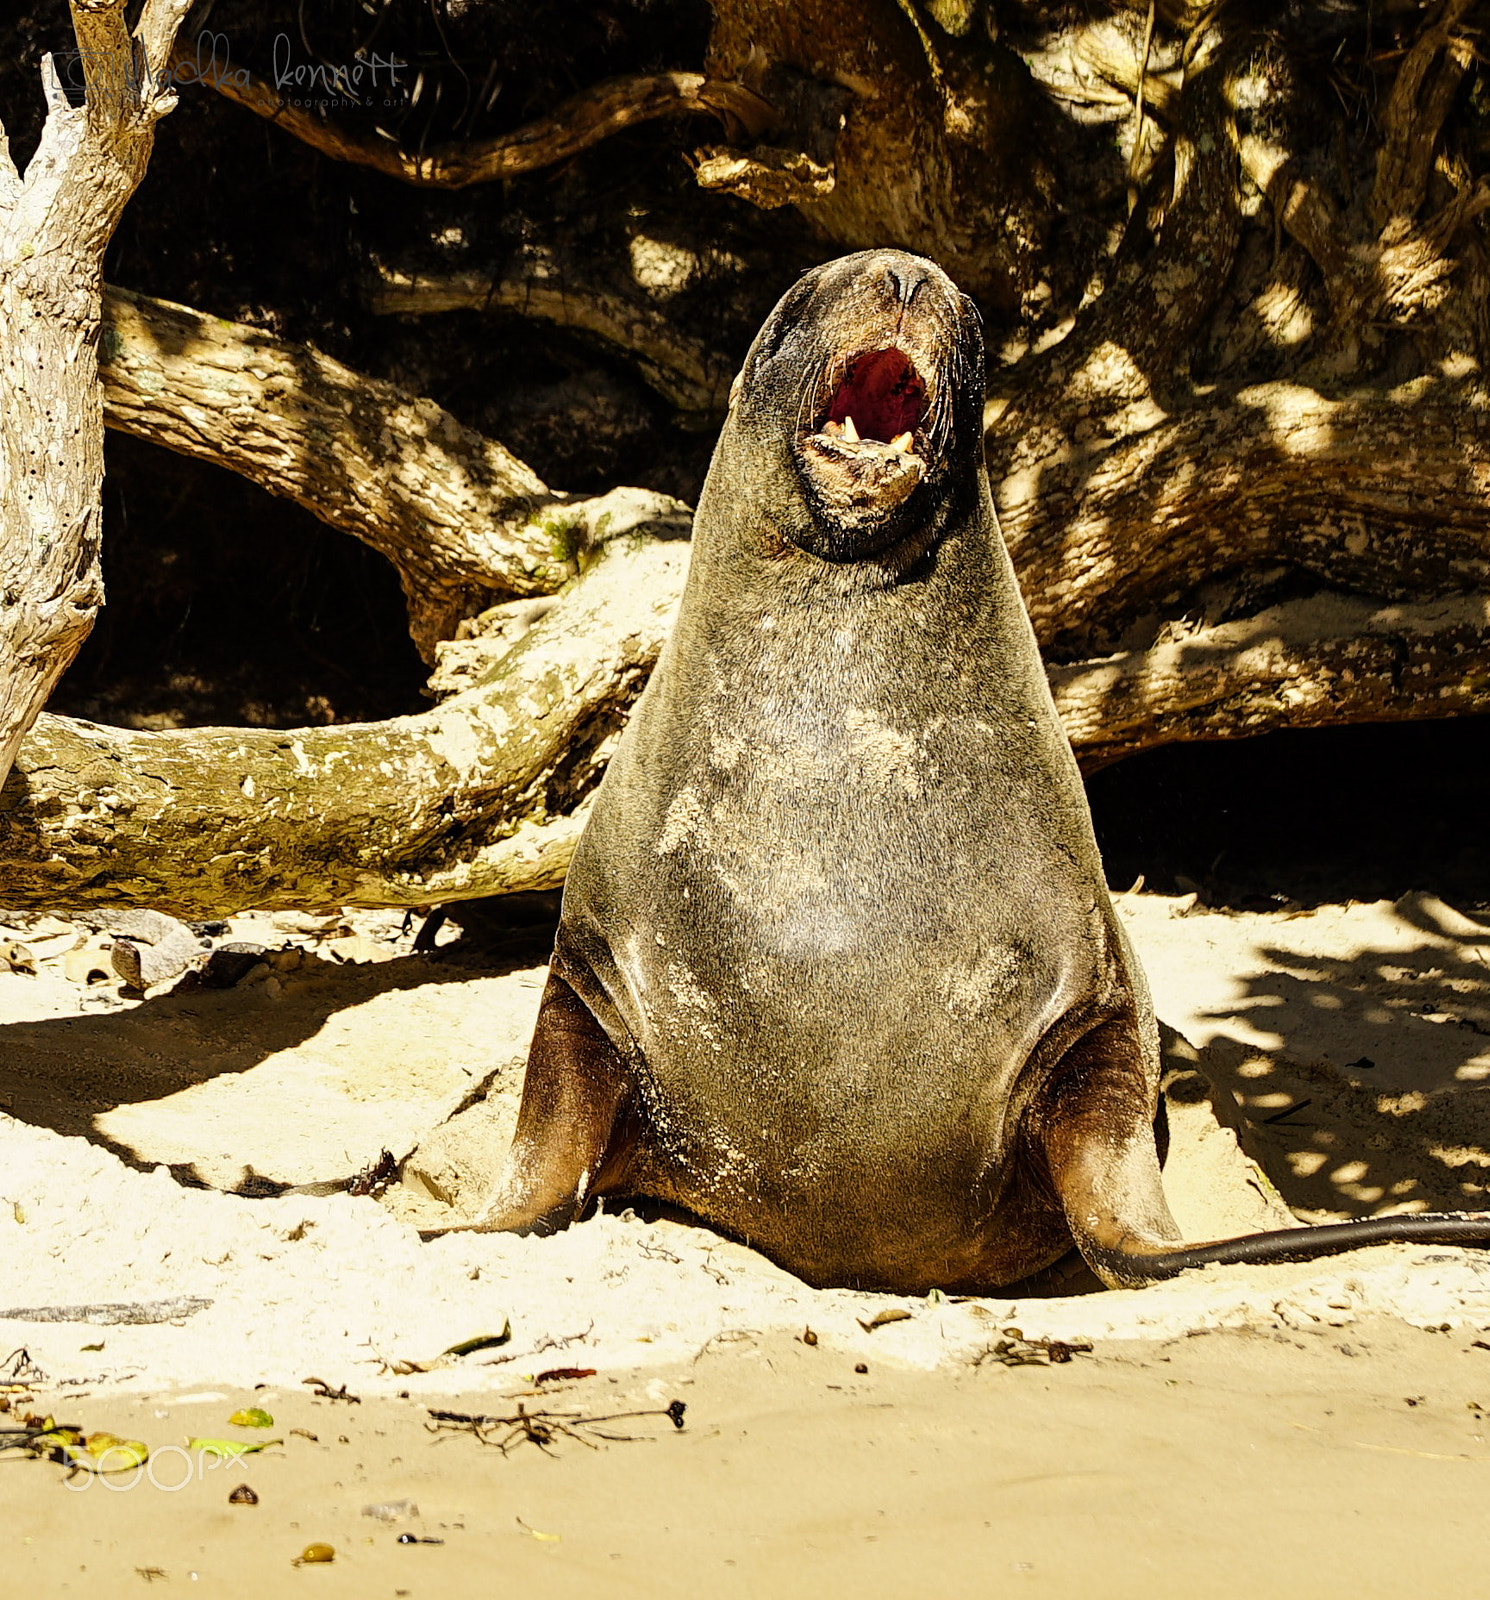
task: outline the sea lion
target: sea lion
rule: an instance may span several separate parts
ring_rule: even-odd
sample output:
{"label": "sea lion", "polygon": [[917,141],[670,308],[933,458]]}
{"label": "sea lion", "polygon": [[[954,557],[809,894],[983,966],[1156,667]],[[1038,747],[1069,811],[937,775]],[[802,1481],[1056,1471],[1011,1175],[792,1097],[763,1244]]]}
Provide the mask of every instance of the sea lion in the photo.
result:
{"label": "sea lion", "polygon": [[677,623],[609,766],[570,870],[512,1149],[494,1197],[472,1227],[546,1231],[566,1224],[599,1194],[647,1195],[679,1205],[757,1247],[811,1283],[897,1290],[986,1289],[1026,1278],[1075,1246],[1108,1285],[1137,1285],[1207,1261],[1306,1258],[1380,1237],[1484,1241],[1485,1217],[1398,1218],[1185,1248],[1164,1197],[1154,1133],[1161,1060],[1147,985],[1108,897],[1081,779],[1058,719],[994,510],[982,457],[983,350],[977,310],[932,262],[882,249],[838,259],[803,276],[768,317],[741,370],[697,511],[691,567]]}

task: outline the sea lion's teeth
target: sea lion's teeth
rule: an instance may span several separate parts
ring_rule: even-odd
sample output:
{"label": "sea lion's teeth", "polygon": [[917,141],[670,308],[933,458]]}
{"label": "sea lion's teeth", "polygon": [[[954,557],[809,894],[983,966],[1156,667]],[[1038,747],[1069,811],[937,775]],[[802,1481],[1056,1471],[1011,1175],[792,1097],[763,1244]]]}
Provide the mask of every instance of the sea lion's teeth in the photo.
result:
{"label": "sea lion's teeth", "polygon": [[902,453],[909,453],[913,442],[913,434],[908,431],[897,436],[890,441],[890,449]]}
{"label": "sea lion's teeth", "polygon": [[844,430],[841,424],[830,420],[825,423],[822,430],[826,434],[832,436],[841,436]]}
{"label": "sea lion's teeth", "polygon": [[851,415],[845,415],[842,431],[845,438],[851,442],[859,442],[860,437]]}

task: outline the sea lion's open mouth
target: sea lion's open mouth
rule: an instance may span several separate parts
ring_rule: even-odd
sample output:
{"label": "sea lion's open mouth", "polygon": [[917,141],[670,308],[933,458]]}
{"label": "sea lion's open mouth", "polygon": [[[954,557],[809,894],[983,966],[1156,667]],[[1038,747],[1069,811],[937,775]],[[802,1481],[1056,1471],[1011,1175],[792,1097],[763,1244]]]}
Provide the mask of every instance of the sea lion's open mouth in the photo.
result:
{"label": "sea lion's open mouth", "polygon": [[837,388],[821,426],[821,432],[853,442],[883,443],[899,453],[914,453],[915,436],[926,412],[926,387],[911,359],[896,348],[867,352],[851,363]]}
{"label": "sea lion's open mouth", "polygon": [[927,473],[931,448],[926,424],[929,411],[928,389],[911,356],[891,346],[858,354],[821,389],[817,414],[801,441],[803,464],[829,509],[841,515],[872,510],[887,511],[902,502]]}
{"label": "sea lion's open mouth", "polygon": [[898,454],[917,455],[918,434],[927,411],[927,389],[911,358],[896,348],[887,348],[864,353],[850,361],[817,424],[813,441],[822,438],[840,440],[847,446],[881,445]]}

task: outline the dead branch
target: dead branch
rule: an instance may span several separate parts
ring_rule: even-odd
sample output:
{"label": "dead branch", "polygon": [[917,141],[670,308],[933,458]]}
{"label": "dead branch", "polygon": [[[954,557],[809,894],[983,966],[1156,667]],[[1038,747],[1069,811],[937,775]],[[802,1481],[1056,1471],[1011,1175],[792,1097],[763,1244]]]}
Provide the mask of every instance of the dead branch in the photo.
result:
{"label": "dead branch", "polygon": [[103,594],[99,563],[103,428],[96,359],[103,254],[126,204],[146,171],[157,121],[172,109],[176,98],[159,76],[162,59],[189,8],[189,0],[146,0],[134,38],[127,29],[124,0],[75,0],[71,14],[85,81],[84,105],[70,106],[50,54],[43,58],[42,75],[48,110],[39,144],[23,175],[16,168],[0,125],[0,415],[0,595],[0,779],[8,771],[18,743],[87,636]]}
{"label": "dead branch", "polygon": [[6,863],[0,899],[13,908],[141,904],[199,918],[254,906],[417,905],[560,885],[611,742],[655,662],[682,587],[688,545],[675,540],[627,539],[610,544],[566,601],[503,660],[488,681],[424,714],[383,723],[292,730],[209,729],[140,734],[44,715],[26,741],[0,801],[0,859]]}
{"label": "dead branch", "polygon": [[701,189],[733,195],[767,211],[785,206],[809,206],[830,196],[837,182],[835,166],[819,163],[806,153],[782,147],[759,145],[746,152],[726,146],[710,146],[696,149],[694,160],[695,179]]}
{"label": "dead branch", "polygon": [[567,159],[622,130],[660,117],[705,114],[718,118],[728,129],[762,133],[772,124],[771,107],[741,83],[708,80],[702,74],[678,72],[620,78],[597,84],[563,102],[549,115],[501,137],[411,152],[386,137],[355,131],[297,108],[271,85],[240,69],[223,73],[199,45],[178,47],[173,60],[178,83],[201,82],[330,158],[367,167],[409,184],[452,189],[513,178]]}
{"label": "dead branch", "polygon": [[528,256],[496,278],[475,272],[433,276],[380,268],[380,286],[372,295],[369,308],[378,314],[423,315],[454,310],[509,310],[590,336],[630,357],[646,382],[671,404],[686,412],[717,414],[724,410],[733,373],[730,364],[705,344],[684,334],[668,317],[640,295],[578,278],[551,258]]}
{"label": "dead branch", "polygon": [[501,445],[464,426],[432,401],[359,374],[314,349],[184,307],[109,287],[100,359],[108,425],[240,473],[269,491],[303,504],[324,522],[358,538],[391,560],[400,575],[409,604],[411,634],[426,660],[434,661],[434,645],[495,599],[553,592],[576,573],[581,553],[594,538],[640,520],[687,519],[687,507],[651,491],[625,490],[585,500],[553,491]]}
{"label": "dead branch", "polygon": [[1143,68],[1141,49],[1136,49],[1133,39],[1114,22],[1094,23],[1082,30],[1073,47],[1073,64],[1123,91],[1125,97],[1136,100],[1141,80],[1143,84],[1145,111],[1163,122],[1172,124],[1176,116],[1184,72],[1178,67],[1156,69],[1151,62],[1146,72]]}

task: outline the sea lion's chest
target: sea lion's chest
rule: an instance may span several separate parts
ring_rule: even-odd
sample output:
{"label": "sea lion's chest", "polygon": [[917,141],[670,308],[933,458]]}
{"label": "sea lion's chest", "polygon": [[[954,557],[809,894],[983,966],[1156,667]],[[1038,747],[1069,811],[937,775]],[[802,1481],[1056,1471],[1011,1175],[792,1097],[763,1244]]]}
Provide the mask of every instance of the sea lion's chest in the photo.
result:
{"label": "sea lion's chest", "polygon": [[[879,627],[868,642],[843,625],[789,640],[768,626],[746,645],[695,653],[687,672],[667,660],[627,733],[578,856],[566,919],[644,1058],[657,1095],[696,1090],[717,1116],[722,1098],[758,1129],[810,1102],[815,1120],[829,1106],[846,1132],[861,1114],[882,1126],[913,1081],[921,1101],[903,1109],[920,1126],[938,1108],[1006,1094],[1035,1041],[1106,956],[1098,894],[1080,884],[1085,866],[1048,817],[1052,780],[1031,715],[986,690],[976,661]],[[1086,923],[1052,940],[1052,920]]]}

